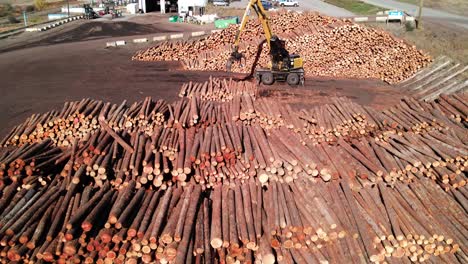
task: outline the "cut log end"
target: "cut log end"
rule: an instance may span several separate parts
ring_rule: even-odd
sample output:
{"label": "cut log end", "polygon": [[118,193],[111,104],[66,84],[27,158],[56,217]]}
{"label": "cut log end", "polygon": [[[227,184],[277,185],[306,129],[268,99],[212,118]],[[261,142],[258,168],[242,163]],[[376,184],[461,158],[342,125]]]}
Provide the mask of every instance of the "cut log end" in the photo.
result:
{"label": "cut log end", "polygon": [[216,249],[221,248],[223,244],[223,241],[219,238],[215,238],[213,239],[212,239],[210,243],[213,248]]}
{"label": "cut log end", "polygon": [[259,180],[262,185],[268,182],[269,178],[269,175],[266,173],[261,173],[258,177]]}

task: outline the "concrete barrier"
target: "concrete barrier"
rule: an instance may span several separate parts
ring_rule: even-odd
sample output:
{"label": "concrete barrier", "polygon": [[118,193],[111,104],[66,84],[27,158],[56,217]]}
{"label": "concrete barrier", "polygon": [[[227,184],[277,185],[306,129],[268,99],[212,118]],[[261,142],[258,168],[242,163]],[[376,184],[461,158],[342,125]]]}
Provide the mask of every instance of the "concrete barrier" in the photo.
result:
{"label": "concrete barrier", "polygon": [[367,22],[369,19],[369,17],[355,17],[354,20],[354,22]]}
{"label": "concrete barrier", "polygon": [[122,46],[126,45],[126,41],[122,40],[114,42],[116,43],[116,46]]}
{"label": "concrete barrier", "polygon": [[140,38],[138,39],[133,39],[133,43],[144,43],[148,42],[148,39],[146,38]]}
{"label": "concrete barrier", "polygon": [[25,30],[26,32],[45,31],[67,23],[72,21],[75,20],[83,18],[83,16],[75,16],[77,17],[73,17],[57,21],[54,22],[40,27],[34,27],[26,28]]}
{"label": "concrete barrier", "polygon": [[182,34],[172,34],[174,35],[170,35],[170,39],[176,39],[183,38],[184,35]]}
{"label": "concrete barrier", "polygon": [[197,32],[192,32],[191,35],[193,37],[205,35],[207,33],[204,31],[199,31]]}
{"label": "concrete barrier", "polygon": [[153,41],[162,41],[167,40],[167,36],[155,36],[154,38],[153,36]]}
{"label": "concrete barrier", "polygon": [[377,22],[386,22],[388,18],[387,16],[377,16],[376,19]]}
{"label": "concrete barrier", "polygon": [[106,47],[116,47],[117,45],[115,41],[113,42],[108,42],[106,43]]}

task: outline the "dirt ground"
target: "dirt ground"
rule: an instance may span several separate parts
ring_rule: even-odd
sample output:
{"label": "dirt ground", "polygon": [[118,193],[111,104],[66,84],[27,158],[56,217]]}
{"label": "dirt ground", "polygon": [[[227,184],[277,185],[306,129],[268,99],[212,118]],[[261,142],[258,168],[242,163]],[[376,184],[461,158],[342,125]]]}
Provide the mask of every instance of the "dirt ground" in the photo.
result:
{"label": "dirt ground", "polygon": [[4,52],[19,49],[63,43],[104,39],[104,46],[106,41],[110,41],[116,38],[126,40],[137,37],[150,37],[162,33],[169,33],[193,31],[208,30],[214,29],[214,25],[196,25],[181,23],[168,23],[169,14],[165,15],[151,13],[143,15],[128,15],[121,18],[111,20],[103,18],[92,20],[79,20],[42,32],[25,32],[15,36],[6,39],[0,40],[0,52]]}
{"label": "dirt ground", "polygon": [[[428,0],[424,1],[424,7],[428,7],[442,10],[461,15],[466,15],[468,12],[468,1],[464,0]],[[420,1],[421,0],[399,0],[397,1],[410,3],[415,5],[419,5]]]}
{"label": "dirt ground", "polygon": [[305,85],[292,88],[284,84],[280,84],[270,87],[264,86],[260,86],[259,95],[266,97],[274,97],[282,103],[289,103],[293,108],[298,109],[311,107],[322,104],[331,103],[330,96],[344,96],[360,104],[371,106],[377,109],[383,109],[397,104],[404,95],[400,91],[389,85],[377,79],[346,79],[326,77],[307,78]]}
{"label": "dirt ground", "polygon": [[[459,27],[445,21],[432,18],[423,20],[423,28],[408,31],[404,25],[394,24],[388,24],[388,25],[381,23],[370,25],[389,31],[399,38],[403,38],[417,47],[429,53],[433,58],[443,55],[447,56],[452,59],[464,64],[468,64],[468,29],[461,27]],[[468,72],[463,76],[468,79]]]}
{"label": "dirt ground", "polygon": [[[381,23],[371,25],[391,32],[396,36],[404,39],[418,48],[427,52],[434,58],[441,56],[446,56],[463,65],[468,65],[468,29],[454,25],[443,20],[440,20],[433,18],[423,20],[423,25],[422,29],[407,30],[407,28],[398,24],[392,24],[386,25]],[[458,78],[464,80],[468,79],[468,72],[466,72],[461,74]]]}
{"label": "dirt ground", "polygon": [[[88,97],[117,103],[126,100],[130,102],[142,99],[146,96],[174,101],[182,83],[189,81],[204,81],[210,76],[239,78],[223,72],[203,72],[181,71],[178,62],[139,62],[130,60],[131,56],[139,49],[146,47],[151,44],[140,46],[133,44],[120,48],[105,48],[105,42],[110,40],[105,33],[91,36],[98,39],[87,40],[90,36],[68,29],[69,34],[75,34],[75,37],[63,38],[65,32],[49,33],[47,37],[28,43],[12,43],[3,46],[4,50],[0,54],[0,71],[1,75],[0,98],[0,136],[4,135],[15,125],[34,113],[38,113],[61,107],[65,101],[79,100]],[[291,88],[287,85],[281,84],[262,89],[261,95],[278,97],[281,102],[294,103],[296,107],[305,107],[327,102],[329,96],[346,96],[364,104],[383,107],[395,104],[402,95],[392,87],[378,80],[357,80],[316,78],[307,80],[304,87]],[[92,25],[92,21],[76,25],[77,29]],[[184,30],[175,28],[167,30]],[[158,27],[149,30],[156,31]]]}

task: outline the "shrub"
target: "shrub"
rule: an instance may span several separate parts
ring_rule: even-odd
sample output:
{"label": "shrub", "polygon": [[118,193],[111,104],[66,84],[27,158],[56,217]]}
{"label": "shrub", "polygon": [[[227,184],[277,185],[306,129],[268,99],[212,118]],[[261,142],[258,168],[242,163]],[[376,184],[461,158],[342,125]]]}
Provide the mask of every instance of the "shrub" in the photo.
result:
{"label": "shrub", "polygon": [[33,5],[28,5],[27,7],[26,5],[25,11],[28,12],[33,12],[35,10],[35,6]]}
{"label": "shrub", "polygon": [[410,21],[406,21],[408,22],[405,22],[405,25],[406,31],[412,31],[414,30],[416,26],[415,22]]}
{"label": "shrub", "polygon": [[8,21],[13,24],[21,22],[13,15],[9,15],[8,17]]}
{"label": "shrub", "polygon": [[45,0],[34,0],[34,5],[36,10],[40,10],[39,11],[44,9],[45,8],[47,4]]}
{"label": "shrub", "polygon": [[0,17],[5,17],[11,14],[13,10],[13,6],[12,8],[11,4],[0,4]]}

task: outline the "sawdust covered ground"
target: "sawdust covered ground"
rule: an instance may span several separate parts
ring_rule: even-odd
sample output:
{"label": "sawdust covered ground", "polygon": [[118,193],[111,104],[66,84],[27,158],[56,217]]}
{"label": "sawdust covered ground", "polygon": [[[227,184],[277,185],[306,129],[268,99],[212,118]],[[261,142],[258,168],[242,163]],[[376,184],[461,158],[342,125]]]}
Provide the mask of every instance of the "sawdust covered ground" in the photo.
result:
{"label": "sawdust covered ground", "polygon": [[[224,73],[181,71],[178,62],[139,62],[129,60],[133,54],[144,46],[130,45],[123,48],[104,49],[105,43],[110,38],[102,38],[95,40],[81,41],[77,42],[73,41],[52,45],[48,44],[33,45],[29,48],[16,48],[10,51],[0,53],[0,82],[0,136],[4,135],[15,125],[23,121],[33,113],[39,113],[62,107],[65,101],[80,100],[87,97],[118,103],[125,99],[130,103],[148,96],[172,101],[176,99],[180,86],[186,81],[206,81],[211,74],[218,77],[237,77]],[[260,95],[278,98],[279,102],[293,103],[296,108],[306,107],[329,102],[329,96],[346,96],[362,104],[384,107],[392,105],[402,96],[392,88],[379,80],[359,80],[314,78],[307,80],[304,87],[291,88],[285,83],[262,89]],[[48,34],[49,38],[57,37],[61,34]]]}
{"label": "sawdust covered ground", "polygon": [[101,39],[104,43],[109,40],[123,39],[126,40],[125,37],[147,37],[151,39],[155,34],[163,33],[167,34],[179,32],[207,30],[215,29],[213,25],[194,25],[183,23],[168,23],[169,14],[165,15],[150,13],[152,14],[136,15],[109,20],[108,18],[103,18],[92,20],[79,20],[42,32],[25,32],[15,36],[6,39],[0,40],[0,52],[4,52],[32,47],[75,42]]}
{"label": "sawdust covered ground", "polygon": [[393,105],[397,104],[404,95],[393,87],[377,79],[348,79],[324,77],[308,78],[304,86],[292,87],[285,84],[276,85],[272,87],[261,86],[259,93],[260,96],[265,97],[276,98],[279,102],[291,104],[292,107],[296,109],[307,108],[322,104],[332,103],[331,97],[338,96],[343,96],[351,99],[359,104],[371,106],[377,109],[383,109]]}
{"label": "sawdust covered ground", "polygon": [[[113,102],[120,102],[124,100],[131,102],[150,96],[171,101],[177,98],[178,91],[183,82],[191,81],[204,81],[211,75],[222,77],[230,77],[225,73],[220,73],[180,71],[178,63],[172,62],[136,62],[129,59],[133,52],[132,48],[116,49],[97,49],[90,42],[83,42],[31,48],[0,54],[0,71],[2,75],[2,85],[0,89],[0,135],[4,135],[7,131],[33,113],[44,112],[54,108],[60,108],[64,101],[79,100],[85,97],[90,97]],[[265,96],[276,97],[283,102],[288,102],[300,104],[304,106],[327,102],[329,96],[338,95],[347,96],[361,103],[384,106],[383,101],[387,105],[393,104],[397,99],[396,94],[390,87],[377,80],[336,80],[312,79],[307,81],[304,87],[292,88],[284,84],[274,85],[268,93],[261,93]]]}
{"label": "sawdust covered ground", "polygon": [[0,54],[0,70],[2,74],[0,92],[0,134],[4,135],[9,129],[34,113],[42,112],[61,107],[65,101],[79,100],[88,97],[114,102],[120,102],[125,99],[130,102],[142,99],[146,96],[170,100],[176,99],[179,87],[182,83],[190,80],[201,81],[209,77],[210,73],[182,72],[175,70],[177,63],[144,63],[131,61],[130,57],[132,53],[131,49],[116,49],[112,50],[98,49],[86,42],[65,44],[27,49]]}

